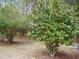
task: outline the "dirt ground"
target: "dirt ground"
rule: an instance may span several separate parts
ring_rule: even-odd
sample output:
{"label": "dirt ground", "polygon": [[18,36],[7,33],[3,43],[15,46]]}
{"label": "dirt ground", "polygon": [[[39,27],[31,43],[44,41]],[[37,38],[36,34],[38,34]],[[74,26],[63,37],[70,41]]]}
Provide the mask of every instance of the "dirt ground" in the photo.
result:
{"label": "dirt ground", "polygon": [[[10,45],[4,43],[4,42],[0,42],[0,59],[49,59],[50,57],[48,56],[48,53],[44,52],[46,48],[45,45],[39,42],[31,41],[30,40],[27,40],[25,38],[16,38],[14,39],[14,43]],[[43,55],[41,55],[41,53],[40,52],[42,52],[43,53]],[[47,57],[44,56],[47,55]],[[39,55],[39,56],[38,56]],[[42,57],[41,57],[42,56]]]}
{"label": "dirt ground", "polygon": [[44,44],[41,42],[34,41],[28,40],[25,38],[19,38],[21,37],[17,38],[18,37],[14,38],[14,43],[10,45],[7,44],[3,42],[0,42],[0,59],[79,59],[79,49],[78,51],[76,50],[71,46],[62,46],[59,48],[59,52],[53,57],[49,55],[51,54],[48,53],[46,48]]}

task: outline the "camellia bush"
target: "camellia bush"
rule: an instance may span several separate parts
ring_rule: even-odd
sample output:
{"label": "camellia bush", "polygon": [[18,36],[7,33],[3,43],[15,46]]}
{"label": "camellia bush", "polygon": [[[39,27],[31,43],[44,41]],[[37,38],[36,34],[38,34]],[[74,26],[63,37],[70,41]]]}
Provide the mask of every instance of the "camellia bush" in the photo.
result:
{"label": "camellia bush", "polygon": [[4,35],[5,33],[5,36],[8,40],[11,44],[12,43],[13,37],[13,33],[12,29],[14,25],[13,24],[13,20],[14,20],[16,15],[16,11],[14,7],[12,6],[4,6],[6,7],[1,7],[0,10],[0,31],[1,35]]}
{"label": "camellia bush", "polygon": [[13,41],[13,39],[17,32],[21,32],[26,33],[27,31],[27,29],[29,25],[29,20],[25,19],[28,17],[22,15],[22,13],[21,15],[17,8],[13,5],[6,5],[5,7],[1,7],[0,10],[0,33],[2,36],[3,34],[5,38],[7,38],[9,43],[12,43]]}
{"label": "camellia bush", "polygon": [[30,35],[31,39],[38,40],[45,42],[46,46],[47,47],[49,52],[53,54],[54,53],[56,53],[61,44],[71,44],[73,36],[74,36],[73,32],[75,31],[75,25],[74,27],[75,19],[75,18],[73,14],[73,10],[63,1],[65,0],[48,0],[46,4],[45,0],[44,1],[42,0],[38,0],[37,4],[34,9],[33,12],[32,16],[31,14],[31,19],[33,23],[32,26],[32,30]]}

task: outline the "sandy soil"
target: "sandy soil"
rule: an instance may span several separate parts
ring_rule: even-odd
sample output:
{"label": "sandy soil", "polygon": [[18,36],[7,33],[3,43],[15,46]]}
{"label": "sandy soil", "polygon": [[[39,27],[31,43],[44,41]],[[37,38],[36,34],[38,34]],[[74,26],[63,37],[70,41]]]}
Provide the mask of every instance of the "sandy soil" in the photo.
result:
{"label": "sandy soil", "polygon": [[10,45],[7,44],[3,42],[0,42],[0,59],[79,59],[79,49],[78,51],[74,49],[76,48],[73,48],[73,46],[64,46],[64,45],[59,48],[59,52],[54,56],[53,57],[51,56],[50,55],[47,51],[46,47],[45,46],[42,42],[32,41],[28,40],[24,38],[16,38],[18,37],[14,38],[14,43]]}
{"label": "sandy soil", "polygon": [[[45,47],[42,43],[38,42],[31,41],[24,39],[23,38],[18,40],[17,37],[14,41],[14,43],[10,45],[8,45],[2,42],[0,42],[0,59],[36,59],[34,58],[38,59],[36,55],[35,56],[36,51],[40,51],[40,50],[45,49]],[[39,53],[40,52],[38,52],[38,53]],[[40,57],[39,56],[39,58],[40,58]],[[43,57],[43,59],[44,59],[44,58]]]}

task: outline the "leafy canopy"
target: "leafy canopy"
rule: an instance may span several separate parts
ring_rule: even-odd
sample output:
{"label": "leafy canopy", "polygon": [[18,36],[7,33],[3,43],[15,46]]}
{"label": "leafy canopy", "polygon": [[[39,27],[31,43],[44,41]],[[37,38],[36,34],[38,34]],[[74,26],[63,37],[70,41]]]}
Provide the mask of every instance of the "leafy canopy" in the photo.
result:
{"label": "leafy canopy", "polygon": [[32,30],[31,35],[32,39],[43,41],[44,41],[47,47],[50,52],[51,53],[52,53],[56,52],[59,47],[62,43],[69,44],[71,44],[69,43],[73,40],[71,40],[73,37],[74,27],[74,23],[75,19],[72,13],[73,13],[73,10],[71,9],[70,8],[64,1],[65,0],[48,0],[47,5],[46,7],[45,5],[45,1],[44,0],[40,0],[36,3],[38,4],[36,5],[32,15],[31,18],[33,22]]}

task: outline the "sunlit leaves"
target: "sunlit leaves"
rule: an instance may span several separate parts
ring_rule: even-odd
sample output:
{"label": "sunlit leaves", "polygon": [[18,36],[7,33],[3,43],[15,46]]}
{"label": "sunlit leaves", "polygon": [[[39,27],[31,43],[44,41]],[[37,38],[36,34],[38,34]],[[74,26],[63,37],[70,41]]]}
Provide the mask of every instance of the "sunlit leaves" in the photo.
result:
{"label": "sunlit leaves", "polygon": [[73,34],[72,34],[74,30],[74,21],[75,19],[72,13],[73,13],[73,10],[71,9],[70,8],[63,0],[49,0],[48,3],[47,7],[43,7],[45,6],[44,2],[40,0],[40,3],[39,1],[36,8],[35,6],[35,10],[34,10],[32,15],[31,18],[34,24],[32,28],[32,38],[37,40],[44,41],[45,42],[48,49],[52,54],[53,52],[57,51],[58,47],[63,43],[64,43],[71,44],[69,43],[73,40],[70,40],[73,38]]}

